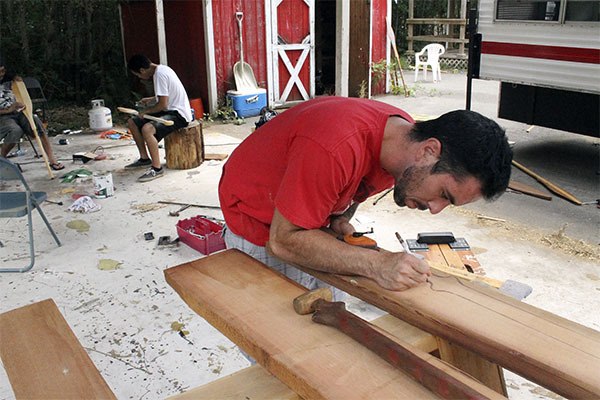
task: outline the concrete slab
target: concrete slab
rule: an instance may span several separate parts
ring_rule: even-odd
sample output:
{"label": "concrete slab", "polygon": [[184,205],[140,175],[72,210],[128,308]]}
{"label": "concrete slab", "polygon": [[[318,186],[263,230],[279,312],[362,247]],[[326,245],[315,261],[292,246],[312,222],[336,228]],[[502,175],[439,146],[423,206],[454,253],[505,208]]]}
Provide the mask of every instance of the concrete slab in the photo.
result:
{"label": "concrete slab", "polygon": [[[64,202],[63,206],[45,203],[43,208],[64,244],[60,249],[52,241],[39,217],[34,218],[36,264],[31,272],[23,274],[0,274],[0,313],[49,297],[53,298],[78,338],[118,398],[160,399],[214,380],[250,365],[233,344],[188,308],[165,282],[162,273],[163,269],[203,256],[185,245],[160,248],[154,241],[145,241],[143,233],[153,231],[155,238],[166,235],[176,236],[175,224],[179,218],[169,216],[168,211],[179,207],[157,205],[158,199],[218,205],[217,186],[223,162],[211,161],[187,171],[167,170],[165,177],[142,185],[135,180],[143,171],[124,171],[123,166],[137,158],[137,150],[130,142],[99,139],[96,134],[69,135],[70,145],[53,147],[67,167],[62,173],[82,166],[69,163],[73,152],[90,151],[101,145],[109,157],[103,161],[92,161],[84,166],[92,171],[111,171],[116,189],[114,197],[93,200],[103,208],[92,214],[80,214],[67,211],[73,193],[92,193],[92,180],[69,183],[48,180],[44,166],[27,155],[13,160],[22,163],[27,178],[37,190],[47,190],[50,199]],[[448,209],[438,216],[397,208],[389,195],[374,205],[369,200],[356,215],[357,228],[375,227],[374,237],[383,248],[400,250],[393,233],[398,230],[404,238],[413,238],[421,231],[451,231],[469,242],[488,275],[500,279],[513,279],[529,284],[535,289],[526,302],[598,330],[600,326],[600,266],[598,209],[578,207],[557,198],[549,202],[514,194],[507,194],[495,203]],[[516,144],[515,151],[522,163],[571,190],[583,199],[599,197],[600,182],[595,174],[598,166],[598,140],[537,128],[528,133],[522,124],[500,121]],[[442,83],[419,82],[415,97],[382,96],[380,100],[396,104],[412,113],[437,115],[450,110],[464,107],[465,75],[443,74]],[[0,221],[0,259],[5,266],[27,262],[25,220]],[[254,118],[240,126],[214,124],[204,129],[207,152],[230,153],[240,141],[251,133]],[[514,399],[556,399],[555,395],[512,374],[507,374],[510,397]],[[498,83],[476,81],[473,109],[494,118]],[[379,311],[355,299],[349,299],[350,308],[370,319],[378,315]],[[14,399],[4,370],[0,365],[0,399]],[[221,217],[219,211],[190,208],[182,212],[180,219],[200,214]],[[66,227],[73,220],[83,220],[91,227],[85,233]],[[121,263],[115,270],[100,270],[99,263],[103,258]],[[184,340],[178,333],[180,323],[188,334]],[[505,219],[500,222],[477,217],[481,215]]]}

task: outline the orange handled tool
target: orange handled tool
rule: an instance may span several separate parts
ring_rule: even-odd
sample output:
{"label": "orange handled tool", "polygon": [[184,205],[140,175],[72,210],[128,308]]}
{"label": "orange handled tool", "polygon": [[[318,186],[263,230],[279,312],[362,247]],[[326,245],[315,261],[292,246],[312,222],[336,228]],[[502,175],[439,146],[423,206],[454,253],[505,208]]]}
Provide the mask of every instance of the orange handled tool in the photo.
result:
{"label": "orange handled tool", "polygon": [[355,232],[351,234],[344,235],[344,237],[339,239],[351,245],[377,250],[378,246],[376,241],[364,235],[366,234],[373,233],[372,227],[371,230],[366,232]]}

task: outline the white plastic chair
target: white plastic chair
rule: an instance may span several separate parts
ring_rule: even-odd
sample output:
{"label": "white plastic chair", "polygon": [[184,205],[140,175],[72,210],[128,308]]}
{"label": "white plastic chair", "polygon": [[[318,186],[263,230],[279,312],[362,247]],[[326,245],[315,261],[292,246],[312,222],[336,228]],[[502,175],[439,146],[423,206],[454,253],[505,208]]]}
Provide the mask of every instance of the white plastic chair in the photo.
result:
{"label": "white plastic chair", "polygon": [[[422,65],[423,69],[423,74],[425,81],[427,78],[427,67],[431,66],[433,77],[433,82],[441,81],[441,74],[439,62],[439,58],[445,51],[445,47],[440,44],[435,43],[426,45],[419,53],[415,53],[415,82],[417,81],[419,69]],[[427,52],[427,60],[423,61],[419,58]]]}

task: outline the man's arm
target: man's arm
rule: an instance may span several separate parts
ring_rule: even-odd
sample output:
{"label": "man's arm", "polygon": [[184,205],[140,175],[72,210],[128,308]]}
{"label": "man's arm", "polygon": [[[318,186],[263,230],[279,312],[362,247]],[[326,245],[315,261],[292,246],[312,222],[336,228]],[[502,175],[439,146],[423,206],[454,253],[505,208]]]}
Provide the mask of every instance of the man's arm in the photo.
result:
{"label": "man's arm", "polygon": [[18,102],[14,102],[12,105],[7,108],[1,109],[0,110],[0,115],[10,114],[23,110],[26,106],[22,103]]}
{"label": "man's arm", "polygon": [[167,110],[169,97],[167,96],[157,96],[158,100],[158,102],[153,106],[140,112],[140,115],[143,116],[143,114],[150,114]]}
{"label": "man's arm", "polygon": [[270,231],[270,239],[267,245],[268,250],[277,257],[288,263],[300,265],[326,272],[350,275],[359,275],[371,278],[384,288],[392,290],[404,290],[417,285],[426,281],[429,274],[429,268],[425,262],[409,254],[372,250],[350,245],[319,229],[304,229],[291,223],[276,209],[272,221]]}

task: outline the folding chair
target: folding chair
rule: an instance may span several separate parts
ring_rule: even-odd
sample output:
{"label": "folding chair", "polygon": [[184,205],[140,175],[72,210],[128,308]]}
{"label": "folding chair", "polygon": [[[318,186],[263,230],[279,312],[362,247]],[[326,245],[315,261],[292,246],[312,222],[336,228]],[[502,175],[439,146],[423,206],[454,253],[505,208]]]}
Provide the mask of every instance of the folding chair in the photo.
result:
{"label": "folding chair", "polygon": [[47,121],[47,101],[40,83],[36,78],[32,77],[26,77],[22,79],[24,82],[32,102],[33,108],[32,112],[36,112],[36,110],[39,106],[42,112],[41,120],[43,122]]}
{"label": "folding chair", "polygon": [[30,253],[30,264],[22,268],[0,268],[0,272],[25,272],[30,270],[33,266],[35,261],[34,242],[32,223],[32,215],[33,209],[37,209],[39,213],[59,247],[61,243],[42,210],[40,205],[47,197],[46,192],[35,192],[31,190],[20,170],[19,166],[0,156],[0,180],[20,180],[24,190],[22,191],[9,192],[5,191],[0,192],[0,218],[6,218],[21,217],[27,214],[28,220],[29,241]]}

